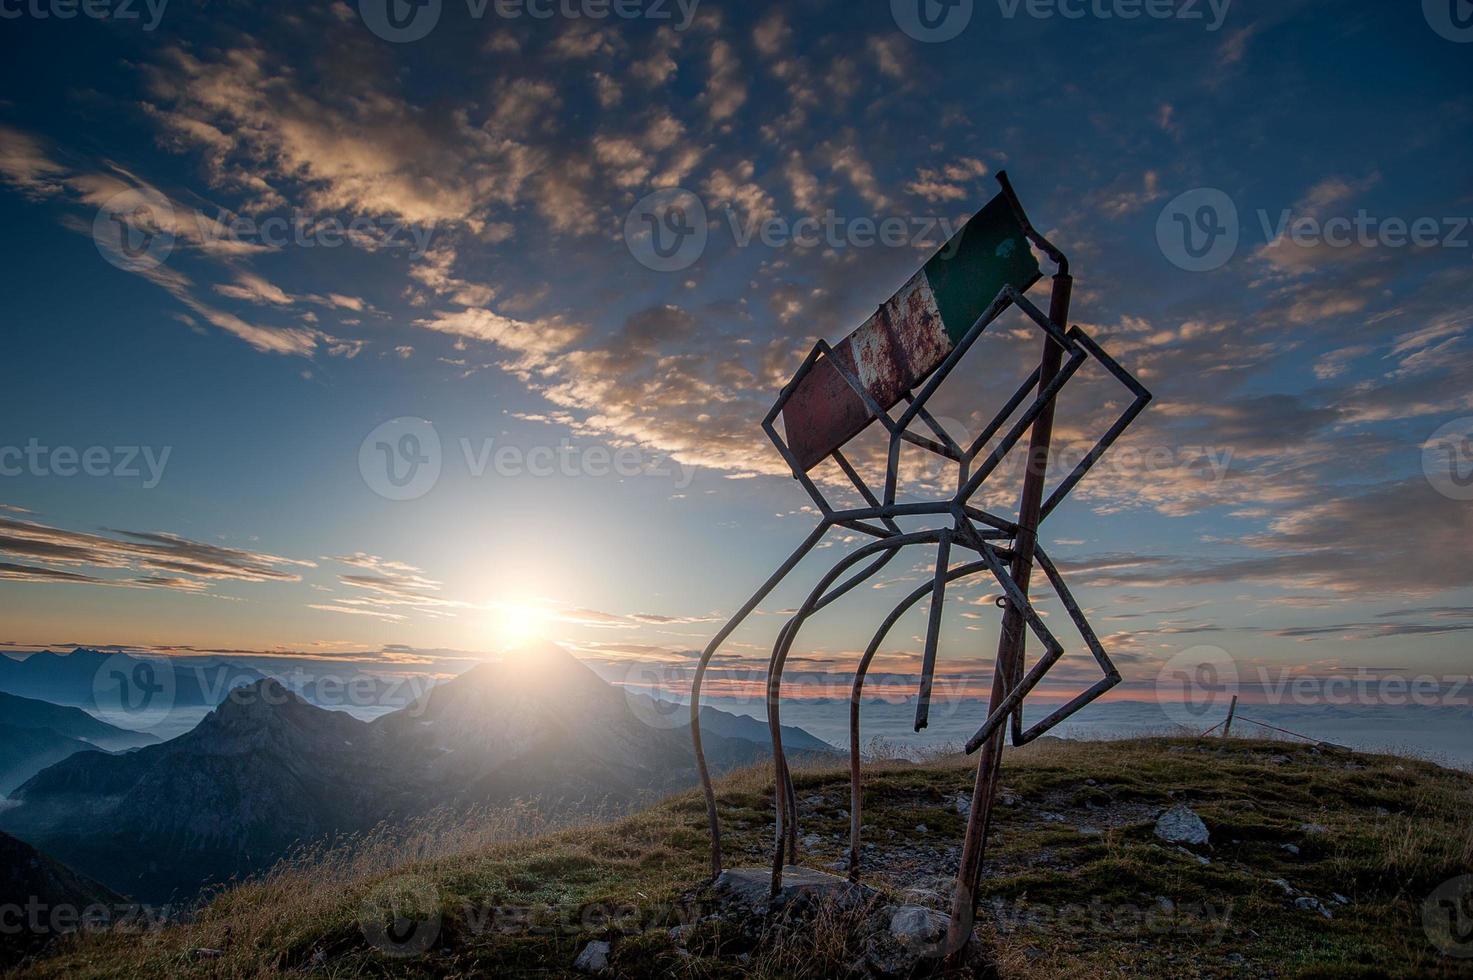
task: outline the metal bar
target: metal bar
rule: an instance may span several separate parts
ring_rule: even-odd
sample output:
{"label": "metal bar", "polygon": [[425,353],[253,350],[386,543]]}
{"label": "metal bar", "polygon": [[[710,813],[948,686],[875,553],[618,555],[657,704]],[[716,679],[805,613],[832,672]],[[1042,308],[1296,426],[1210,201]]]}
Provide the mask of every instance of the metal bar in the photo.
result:
{"label": "metal bar", "polygon": [[973,442],[966,454],[968,464],[992,438],[1001,427],[1012,415],[1038,384],[1039,371],[1035,368],[1031,375],[1015,392],[1011,398]]}
{"label": "metal bar", "polygon": [[[861,807],[860,766],[860,714],[863,690],[869,668],[880,646],[898,620],[918,602],[933,591],[933,584],[927,584],[916,589],[892,609],[875,633],[857,667],[850,698],[850,766],[851,798],[849,879],[858,882]],[[949,570],[946,577],[949,582],[989,569],[985,562],[976,561]]]}
{"label": "metal bar", "polygon": [[830,527],[826,519],[820,524],[712,639],[708,644],[699,661],[693,679],[690,712],[690,722],[694,752],[706,802],[708,822],[711,835],[712,879],[720,875],[722,868],[722,859],[719,824],[714,789],[703,749],[699,718],[701,689],[705,673],[715,652],[756,607],[763,601],[772,590],[817,544]]}
{"label": "metal bar", "polygon": [[[960,446],[945,428],[924,407],[920,407],[917,413],[919,417],[955,455],[949,458],[959,459],[963,452]],[[915,402],[914,396],[906,392],[904,399],[908,405]]]}
{"label": "metal bar", "polygon": [[948,532],[943,532],[939,543],[936,569],[918,692],[918,700],[914,728],[917,733],[927,727],[932,689],[932,676],[934,672],[945,596],[946,574],[949,565],[952,535]]}
{"label": "metal bar", "polygon": [[1021,711],[1014,714],[1012,720],[1012,741],[1015,746],[1022,746],[1036,739],[1117,685],[1121,677],[1058,570],[1041,546],[1035,545],[1034,559],[1042,569],[1104,675],[1103,679],[1027,731],[1023,732]]}
{"label": "metal bar", "polygon": [[[1082,350],[1077,349],[1067,362],[1049,375],[1049,379],[1027,411],[1014,425],[1003,439],[992,451],[979,469],[973,473],[958,495],[959,499],[969,499],[1016,445],[1024,433],[1046,416],[1052,420],[1056,395],[1072,377],[1087,357]],[[1030,448],[1028,473],[1034,471],[1032,446]],[[1062,360],[1062,349],[1049,347],[1056,351],[1055,361]],[[1025,472],[1025,489],[1029,477]],[[1023,521],[1019,521],[1021,533]]]}
{"label": "metal bar", "polygon": [[1045,520],[1072,491],[1094,465],[1151,402],[1153,395],[1081,329],[1076,326],[1070,332],[1070,336],[1136,396],[1132,403],[1067,477],[1049,496],[1042,508],[1040,520]]}
{"label": "metal bar", "polygon": [[1222,737],[1226,738],[1230,737],[1231,729],[1238,702],[1238,696],[1234,695],[1231,700],[1227,718],[1224,724]]}
{"label": "metal bar", "polygon": [[[960,966],[960,955],[969,940],[975,913],[975,900],[985,856],[986,840],[996,793],[1002,753],[1001,725],[979,760],[948,928],[947,945],[949,966]],[[1054,403],[1051,397],[1035,420],[1030,437],[1029,458],[1019,510],[1018,531],[1014,542],[1013,579],[1025,596],[1030,582],[1053,426]],[[1024,653],[1023,610],[1010,607],[1004,614],[994,678],[994,700],[989,703],[990,709],[1005,690]],[[1056,324],[1068,324],[1072,282],[1065,257],[1055,249],[1052,253],[1058,266],[1051,295],[1049,320]],[[1048,389],[1061,373],[1063,349],[1046,336],[1039,366],[1040,389]],[[1018,201],[1005,177],[999,180],[1013,203]],[[973,491],[981,484],[974,475],[968,485]],[[963,500],[972,494],[962,493]]]}
{"label": "metal bar", "polygon": [[[967,754],[974,752],[995,733],[1001,731],[1009,716],[1040,681],[1063,654],[1062,646],[1047,628],[1022,591],[1021,586],[993,555],[990,548],[984,548],[983,557],[993,571],[1008,598],[1004,622],[1016,611],[1023,621],[1045,645],[1045,654],[1020,683],[1011,683],[1008,691],[1001,704],[989,704],[989,716],[982,726],[965,744]],[[1019,668],[1013,667],[1012,672],[1017,673]],[[1018,557],[1013,564],[1018,565]]]}
{"label": "metal bar", "polygon": [[867,544],[839,561],[823,578],[795,613],[793,628],[787,632],[774,653],[767,680],[767,712],[776,773],[778,777],[775,782],[777,833],[777,844],[774,856],[771,895],[776,896],[781,888],[784,850],[784,813],[786,808],[785,789],[781,776],[786,762],[783,750],[780,714],[780,703],[782,672],[794,639],[816,604],[833,582],[850,567],[873,554],[889,549],[900,549],[913,544],[933,543],[939,540],[941,530],[928,530],[900,535]]}

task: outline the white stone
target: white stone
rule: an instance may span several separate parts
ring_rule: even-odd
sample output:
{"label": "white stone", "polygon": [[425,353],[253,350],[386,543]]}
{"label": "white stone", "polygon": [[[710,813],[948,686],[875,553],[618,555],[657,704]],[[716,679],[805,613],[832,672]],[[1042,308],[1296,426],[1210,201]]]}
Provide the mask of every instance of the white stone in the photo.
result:
{"label": "white stone", "polygon": [[1171,843],[1198,845],[1208,844],[1209,834],[1207,827],[1198,815],[1187,806],[1179,804],[1163,813],[1158,819],[1154,833],[1158,838]]}
{"label": "white stone", "polygon": [[599,973],[608,969],[608,957],[611,951],[610,943],[603,941],[593,941],[586,946],[574,962],[574,969],[586,973]]}

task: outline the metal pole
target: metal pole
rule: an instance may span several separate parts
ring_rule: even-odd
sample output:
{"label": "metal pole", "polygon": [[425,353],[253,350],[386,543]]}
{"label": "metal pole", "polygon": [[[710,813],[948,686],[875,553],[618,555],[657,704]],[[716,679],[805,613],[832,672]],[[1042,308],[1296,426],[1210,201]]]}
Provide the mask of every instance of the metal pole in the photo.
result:
{"label": "metal pole", "polygon": [[[981,750],[948,929],[948,965],[957,968],[970,938],[992,810],[996,796],[1006,726],[1000,726]],[[1022,492],[1012,568],[1014,582],[1026,597],[1033,568],[1033,555],[1041,512],[1048,454],[1051,444],[1055,401],[1048,402],[1031,428],[1028,462]],[[1021,676],[1026,635],[1023,613],[1010,603],[1003,617],[990,705],[999,704]],[[1063,269],[1053,279],[1049,320],[1067,331],[1073,278]],[[1039,390],[1047,387],[1061,370],[1063,349],[1046,334],[1039,370]]]}
{"label": "metal pole", "polygon": [[1229,737],[1238,701],[1238,696],[1234,695],[1231,701],[1228,714],[1222,734],[1223,739]]}

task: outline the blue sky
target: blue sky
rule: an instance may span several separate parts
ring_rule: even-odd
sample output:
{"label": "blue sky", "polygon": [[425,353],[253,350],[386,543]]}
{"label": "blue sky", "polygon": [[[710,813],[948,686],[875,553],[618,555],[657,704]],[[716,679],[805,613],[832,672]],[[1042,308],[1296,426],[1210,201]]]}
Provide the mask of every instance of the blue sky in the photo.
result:
{"label": "blue sky", "polygon": [[[1158,399],[1106,466],[1047,525],[1044,538],[1137,692],[1180,650],[1210,644],[1243,663],[1314,672],[1360,666],[1464,674],[1473,615],[1470,504],[1436,477],[1439,432],[1467,438],[1473,407],[1469,55],[1431,3],[1164,4],[1171,17],[1100,17],[1130,5],[975,3],[958,37],[935,43],[909,36],[885,2],[697,3],[684,30],[676,5],[630,4],[637,17],[588,16],[605,8],[571,3],[544,20],[446,0],[426,37],[396,43],[372,31],[374,3],[164,5],[158,16],[58,19],[54,3],[5,5],[0,139],[0,221],[6,229],[4,447],[48,453],[0,458],[0,605],[12,649],[73,643],[456,663],[535,631],[607,664],[684,664],[816,519],[757,426],[775,394],[819,336],[836,342],[894,291],[1009,172],[1034,220],[1071,255],[1077,278],[1074,317],[1151,387]],[[646,195],[674,187],[696,195],[709,221],[706,249],[683,270],[651,270],[623,229]],[[945,417],[973,432],[1036,357],[1034,337],[1014,318],[942,396]],[[882,614],[924,574],[924,555],[804,634],[813,667],[850,661]],[[387,499],[359,462],[370,433],[427,433],[440,441],[438,480],[414,500]],[[988,677],[996,615],[980,582],[949,608],[942,668],[956,684]],[[1200,272],[1171,245],[1172,214],[1205,200],[1232,202],[1237,248]],[[838,535],[730,648],[733,672],[761,663],[781,618],[845,544]],[[1083,378],[1061,403],[1061,444],[1085,447],[1119,403],[1103,378]],[[754,223],[831,216],[839,232],[810,245],[738,241]],[[57,474],[55,447],[96,448],[99,476]],[[922,610],[896,632],[886,663],[913,666]],[[901,221],[903,243],[864,244],[863,222]],[[168,254],[119,255],[116,228]],[[1340,246],[1332,219],[1356,219],[1371,231]],[[571,471],[531,476],[566,443]],[[474,473],[483,454],[508,447],[508,462]],[[988,501],[1011,507],[1017,488],[1000,481]],[[1270,241],[1285,216],[1300,233]],[[1400,242],[1421,221],[1421,245]]]}

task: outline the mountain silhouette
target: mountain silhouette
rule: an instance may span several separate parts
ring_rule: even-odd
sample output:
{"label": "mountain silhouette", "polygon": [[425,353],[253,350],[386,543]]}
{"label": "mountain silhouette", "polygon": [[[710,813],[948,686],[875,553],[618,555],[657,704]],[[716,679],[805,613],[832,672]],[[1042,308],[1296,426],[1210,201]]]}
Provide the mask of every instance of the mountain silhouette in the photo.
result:
{"label": "mountain silhouette", "polygon": [[[694,784],[697,777],[685,718],[652,712],[642,695],[627,695],[560,648],[549,645],[501,662],[485,664],[433,688],[410,706],[370,722],[314,706],[270,678],[236,690],[190,733],[118,756],[83,752],[46,769],[13,792],[19,805],[0,814],[0,826],[119,891],[148,902],[188,901],[204,886],[262,871],[299,843],[367,829],[382,821],[398,821],[432,809],[535,799],[545,811],[621,810]],[[752,722],[750,739],[709,730],[704,742],[710,764],[723,770],[757,761],[767,755],[766,725]],[[794,731],[808,751],[833,751],[806,733]],[[714,727],[738,730],[725,715]]]}

